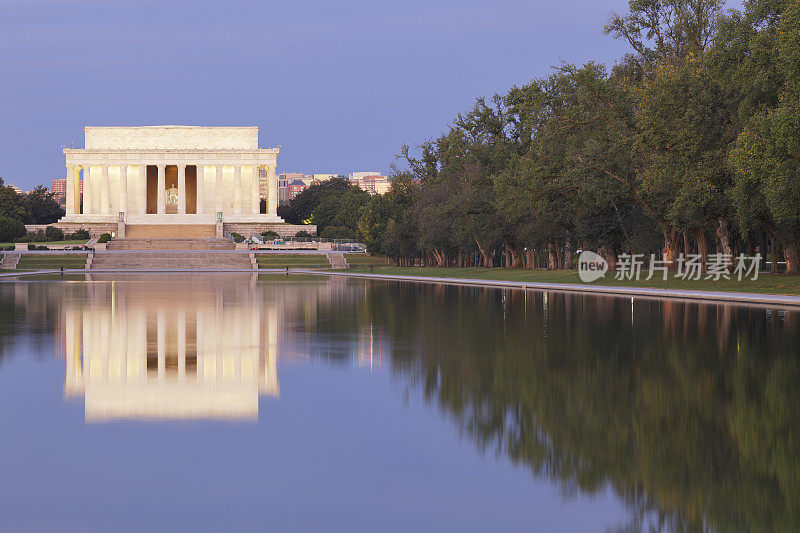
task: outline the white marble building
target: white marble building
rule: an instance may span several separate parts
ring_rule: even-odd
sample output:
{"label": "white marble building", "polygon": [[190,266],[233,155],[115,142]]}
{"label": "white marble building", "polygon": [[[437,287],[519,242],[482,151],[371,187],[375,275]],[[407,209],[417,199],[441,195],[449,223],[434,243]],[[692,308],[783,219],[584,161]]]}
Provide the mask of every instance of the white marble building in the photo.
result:
{"label": "white marble building", "polygon": [[[258,148],[258,127],[145,126],[141,127],[85,127],[85,149],[64,148],[67,173],[66,214],[59,222],[66,224],[106,224],[122,222],[131,225],[210,225],[222,221],[229,224],[259,224],[284,222],[277,216],[278,190],[275,170],[279,148]],[[265,169],[267,177],[266,213],[260,213],[259,169]],[[80,195],[80,178],[83,182],[83,202]]]}

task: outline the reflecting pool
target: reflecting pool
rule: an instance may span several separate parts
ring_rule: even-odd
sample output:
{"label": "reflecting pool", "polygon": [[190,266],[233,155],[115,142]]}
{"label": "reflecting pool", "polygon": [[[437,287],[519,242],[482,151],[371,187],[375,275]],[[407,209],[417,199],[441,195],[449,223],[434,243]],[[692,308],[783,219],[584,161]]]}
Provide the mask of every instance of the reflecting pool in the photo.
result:
{"label": "reflecting pool", "polygon": [[800,312],[786,309],[321,277],[228,275],[96,275],[71,279],[0,282],[0,531],[278,530],[389,531],[799,531],[800,520]]}

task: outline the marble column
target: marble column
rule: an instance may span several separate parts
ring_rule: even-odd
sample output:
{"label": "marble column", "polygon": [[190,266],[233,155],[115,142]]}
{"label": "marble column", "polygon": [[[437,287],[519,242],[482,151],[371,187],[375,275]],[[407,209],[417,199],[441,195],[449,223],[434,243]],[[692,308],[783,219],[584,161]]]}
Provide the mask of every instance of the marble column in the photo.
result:
{"label": "marble column", "polygon": [[267,213],[271,215],[277,215],[278,193],[276,174],[276,164],[271,164],[266,166],[267,174],[268,191],[267,206]]}
{"label": "marble column", "polygon": [[233,202],[233,210],[235,214],[241,214],[242,210],[242,195],[241,172],[241,165],[234,165],[234,179]]}
{"label": "marble column", "polygon": [[91,169],[91,165],[83,165],[83,214],[90,214],[94,212],[94,205],[92,192]]}
{"label": "marble column", "polygon": [[186,165],[178,165],[178,214],[185,215],[186,213],[186,186],[185,173]]}
{"label": "marble column", "polygon": [[251,195],[251,214],[260,214],[260,171],[258,165],[251,165],[252,172]]}
{"label": "marble column", "polygon": [[101,165],[101,184],[100,213],[105,214],[110,214],[110,190],[109,167],[108,165]]}
{"label": "marble column", "polygon": [[70,164],[66,166],[66,215],[76,214],[75,207],[76,204],[75,199],[75,188],[76,170],[75,166]]}
{"label": "marble column", "polygon": [[157,198],[157,214],[164,214],[166,205],[165,202],[165,189],[166,191],[165,182],[165,169],[166,165],[157,165],[158,171]]}
{"label": "marble column", "polygon": [[119,192],[119,202],[118,211],[127,213],[128,209],[127,205],[128,201],[127,196],[127,186],[128,176],[127,178],[128,164],[124,164],[120,166],[119,177],[120,181]]}
{"label": "marble column", "polygon": [[215,212],[223,212],[223,198],[224,194],[223,183],[223,165],[215,165]]}
{"label": "marble column", "polygon": [[205,205],[205,167],[204,165],[196,165],[196,213],[200,214],[204,213]]}
{"label": "marble column", "polygon": [[147,165],[139,165],[138,170],[138,183],[136,195],[137,195],[138,206],[138,211],[140,215],[146,214],[147,202]]}

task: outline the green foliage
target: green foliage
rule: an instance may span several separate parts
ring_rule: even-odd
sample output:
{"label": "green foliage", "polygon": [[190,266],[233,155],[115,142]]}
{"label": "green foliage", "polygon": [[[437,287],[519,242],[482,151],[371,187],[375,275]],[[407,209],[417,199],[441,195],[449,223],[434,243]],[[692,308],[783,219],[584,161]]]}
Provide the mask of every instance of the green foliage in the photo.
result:
{"label": "green foliage", "polygon": [[64,234],[62,230],[53,226],[47,226],[45,229],[45,235],[48,241],[60,241],[64,240]]}
{"label": "green foliage", "polygon": [[[15,242],[17,239],[26,235],[26,230],[24,225],[20,220],[4,216],[0,216],[0,241],[5,242]],[[0,186],[0,195],[2,195],[2,189],[4,188]]]}
{"label": "green foliage", "polygon": [[273,240],[279,238],[280,236],[277,232],[269,230],[270,231],[265,231],[260,234],[264,239],[265,240]]}
{"label": "green foliage", "polygon": [[365,191],[350,184],[347,180],[340,178],[336,178],[311,186],[303,191],[288,204],[279,206],[278,214],[288,222],[294,224],[316,224],[318,233],[322,236],[327,226],[335,226],[347,228],[351,237],[356,233],[359,220],[363,214],[370,197]]}
{"label": "green foliage", "polygon": [[[747,0],[744,11],[724,10],[723,0],[630,0],[628,14],[612,14],[604,31],[629,43],[631,50],[609,70],[593,61],[580,66],[564,63],[551,74],[488,99],[479,98],[471,110],[459,115],[441,136],[423,142],[415,153],[405,145],[401,153],[408,169],[393,176],[397,194],[371,199],[363,210],[356,231],[372,254],[384,254],[399,261],[445,266],[479,254],[485,267],[495,265],[500,257],[510,258],[513,265],[533,268],[534,253],[549,252],[551,269],[567,262],[569,249],[596,249],[608,257],[623,252],[664,254],[670,260],[678,253],[754,253],[753,237],[764,235],[771,254],[783,249],[792,274],[800,269],[800,0]],[[321,203],[318,212],[302,211],[316,222],[330,221],[332,208]],[[400,191],[400,176],[415,185]]]}
{"label": "green foliage", "polygon": [[25,221],[29,224],[48,224],[56,222],[66,213],[60,206],[54,195],[45,187],[41,185],[24,195]]}
{"label": "green foliage", "polygon": [[79,228],[76,232],[66,235],[64,239],[73,240],[88,240],[90,237],[89,231],[83,228]]}
{"label": "green foliage", "polygon": [[303,239],[309,239],[313,237],[310,233],[304,230],[299,230],[295,235],[295,237]]}
{"label": "green foliage", "polygon": [[320,236],[324,238],[337,239],[343,239],[343,240],[355,238],[355,232],[348,227],[340,226],[326,226]]}
{"label": "green foliage", "polygon": [[109,242],[112,238],[110,234],[111,233],[104,233],[99,236],[99,237],[97,241],[99,243],[105,243]]}
{"label": "green foliage", "polygon": [[18,220],[24,223],[26,215],[23,196],[19,194],[9,186],[4,186],[2,179],[0,179],[0,217]]}
{"label": "green foliage", "polygon": [[245,241],[245,237],[244,236],[240,234],[235,232],[231,232],[231,236],[236,243],[241,243]]}

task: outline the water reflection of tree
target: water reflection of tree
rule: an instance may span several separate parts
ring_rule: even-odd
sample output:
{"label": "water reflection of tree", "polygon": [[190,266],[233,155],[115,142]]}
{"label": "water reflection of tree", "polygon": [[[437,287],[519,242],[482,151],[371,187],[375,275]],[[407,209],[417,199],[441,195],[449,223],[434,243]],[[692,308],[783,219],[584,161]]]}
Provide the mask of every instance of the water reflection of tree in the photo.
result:
{"label": "water reflection of tree", "polygon": [[[9,349],[14,343],[24,338],[26,343],[35,346],[45,342],[52,342],[59,323],[61,305],[64,295],[63,291],[58,291],[58,297],[52,290],[48,291],[50,284],[23,283],[0,283],[0,362],[13,354]],[[33,353],[43,353],[39,350],[33,350]]]}
{"label": "water reflection of tree", "polygon": [[483,450],[492,450],[530,468],[534,474],[557,479],[567,491],[598,491],[610,485],[630,504],[636,516],[655,516],[656,523],[669,530],[800,530],[800,439],[798,345],[798,314],[677,302],[637,301],[632,321],[630,300],[591,296],[541,295],[479,289],[375,284],[362,307],[373,325],[382,328],[398,347],[392,354],[393,369],[456,420],[457,426]]}

